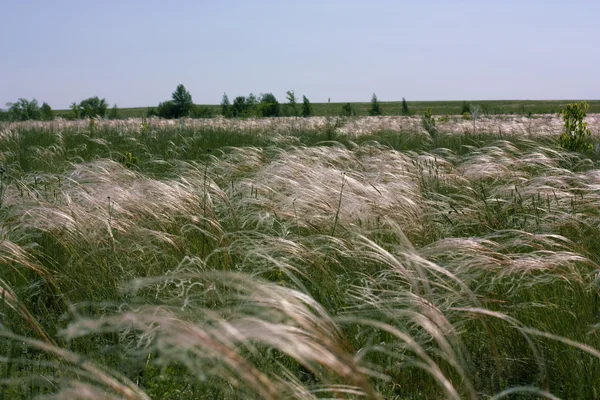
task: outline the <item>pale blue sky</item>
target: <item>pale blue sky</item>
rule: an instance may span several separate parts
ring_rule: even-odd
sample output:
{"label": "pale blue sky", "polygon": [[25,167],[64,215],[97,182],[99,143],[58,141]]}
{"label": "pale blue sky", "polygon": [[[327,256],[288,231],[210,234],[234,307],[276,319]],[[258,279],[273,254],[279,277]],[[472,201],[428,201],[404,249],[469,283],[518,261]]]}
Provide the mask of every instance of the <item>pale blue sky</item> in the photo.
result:
{"label": "pale blue sky", "polygon": [[287,89],[294,89],[297,95],[305,94],[312,101],[368,101],[374,91],[383,102],[405,98],[411,100],[554,99],[600,99],[600,0],[410,1],[192,1],[118,0],[98,1],[0,0],[0,106],[21,97],[47,102],[54,108],[66,108],[71,102],[97,95],[123,107],[154,105],[169,98],[176,85],[181,82],[190,90],[196,103],[219,103],[224,91],[232,98],[251,93],[272,92],[283,102]]}

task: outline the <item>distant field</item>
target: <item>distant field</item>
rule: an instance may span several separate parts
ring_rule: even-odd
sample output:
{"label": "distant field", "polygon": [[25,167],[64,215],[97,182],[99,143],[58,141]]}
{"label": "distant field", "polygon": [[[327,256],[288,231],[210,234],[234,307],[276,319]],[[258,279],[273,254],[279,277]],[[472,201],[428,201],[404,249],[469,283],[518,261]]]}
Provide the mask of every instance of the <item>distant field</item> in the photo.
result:
{"label": "distant field", "polygon": [[[470,104],[479,106],[481,114],[520,114],[525,115],[529,113],[536,114],[552,114],[557,112],[567,104],[577,100],[501,100],[499,101],[466,101]],[[433,114],[440,115],[451,114],[455,115],[461,113],[463,101],[408,101],[410,113],[422,114],[425,109],[432,107]],[[313,103],[313,115],[320,116],[339,115],[342,107],[345,103]],[[121,118],[145,117],[148,107],[138,107],[136,108],[124,108],[119,110]],[[380,102],[385,115],[401,115],[401,100],[392,102]],[[359,116],[368,114],[370,102],[351,103]],[[589,113],[600,113],[600,100],[586,100],[590,106]],[[221,111],[220,105],[207,105],[217,116]],[[59,110],[55,112],[59,116],[66,116],[70,110]]]}

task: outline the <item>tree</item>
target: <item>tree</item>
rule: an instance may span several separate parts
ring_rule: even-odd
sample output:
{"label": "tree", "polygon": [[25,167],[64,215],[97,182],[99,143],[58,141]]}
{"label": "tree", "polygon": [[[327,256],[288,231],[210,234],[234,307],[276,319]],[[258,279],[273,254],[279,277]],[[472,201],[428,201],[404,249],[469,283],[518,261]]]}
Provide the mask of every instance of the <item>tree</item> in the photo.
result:
{"label": "tree", "polygon": [[167,119],[173,119],[179,117],[178,111],[175,104],[173,100],[170,100],[159,103],[156,112],[157,116]]}
{"label": "tree", "polygon": [[287,98],[287,105],[289,109],[292,116],[296,116],[298,115],[297,106],[297,100],[295,94],[293,90],[288,90],[286,100]]}
{"label": "tree", "polygon": [[110,111],[108,115],[108,118],[112,120],[115,120],[120,118],[118,109],[117,104],[114,104]]}
{"label": "tree", "polygon": [[568,104],[566,108],[559,111],[559,115],[563,116],[564,130],[558,140],[559,146],[571,151],[583,151],[591,149],[592,145],[590,141],[591,133],[587,122],[584,121],[589,108],[589,104],[585,102],[580,102],[576,103]]}
{"label": "tree", "polygon": [[373,93],[371,101],[371,107],[368,113],[372,116],[377,116],[382,115],[381,107],[379,102],[375,93]]}
{"label": "tree", "polygon": [[36,99],[35,98],[30,101],[26,99],[19,98],[16,103],[9,103],[5,104],[9,107],[8,113],[11,120],[21,121],[32,120],[40,120],[42,115]]}
{"label": "tree", "polygon": [[354,109],[351,104],[351,103],[348,102],[342,107],[341,116],[355,116],[356,114],[356,113]]}
{"label": "tree", "polygon": [[50,106],[45,102],[44,102],[41,107],[40,109],[41,113],[41,119],[49,121],[54,119],[54,115],[52,110]]}
{"label": "tree", "polygon": [[280,105],[275,96],[271,93],[261,94],[261,98],[259,107],[260,115],[264,117],[278,117],[280,114]]}
{"label": "tree", "polygon": [[303,95],[302,115],[304,117],[308,117],[312,116],[312,106],[309,100],[306,96]]}
{"label": "tree", "polygon": [[461,115],[464,115],[465,113],[470,114],[471,110],[470,104],[468,102],[464,101],[463,102],[462,104]]}
{"label": "tree", "polygon": [[402,99],[402,115],[407,116],[411,115],[409,110],[408,105],[404,97]]}
{"label": "tree", "polygon": [[79,110],[79,117],[84,118],[103,118],[106,116],[108,105],[105,99],[101,99],[97,96],[94,96],[81,101],[77,107]]}
{"label": "tree", "polygon": [[172,99],[175,111],[175,115],[174,118],[178,118],[188,116],[192,110],[194,104],[193,103],[191,94],[188,92],[183,84],[179,84],[176,89],[172,94]]}
{"label": "tree", "polygon": [[248,108],[246,97],[242,96],[237,96],[234,100],[231,110],[233,118],[234,117],[240,117],[245,116],[246,113]]}
{"label": "tree", "polygon": [[226,118],[231,118],[232,116],[232,107],[228,97],[226,93],[224,93],[222,98],[221,105],[222,115]]}

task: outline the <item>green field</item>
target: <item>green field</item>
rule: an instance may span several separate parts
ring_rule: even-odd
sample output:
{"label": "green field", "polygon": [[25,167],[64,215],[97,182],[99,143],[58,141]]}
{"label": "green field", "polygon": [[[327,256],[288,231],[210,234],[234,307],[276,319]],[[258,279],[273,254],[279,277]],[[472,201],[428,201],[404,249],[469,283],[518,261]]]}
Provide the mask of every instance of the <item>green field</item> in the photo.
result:
{"label": "green field", "polygon": [[[0,316],[0,399],[27,399],[58,394],[64,399],[409,399],[554,398],[600,399],[600,306],[598,283],[600,256],[600,154],[594,150],[574,154],[556,146],[561,119],[546,116],[483,118],[475,125],[458,117],[442,122],[433,137],[423,130],[420,118],[229,120],[100,120],[0,123]],[[520,104],[549,110],[560,103],[489,102],[490,107],[520,108]],[[414,111],[430,106],[444,114],[461,103],[410,103]],[[591,115],[590,128],[597,134],[600,119]]]}
{"label": "green field", "polygon": [[[517,114],[521,115],[536,114],[552,114],[557,112],[573,101],[569,100],[506,100],[492,101],[487,100],[483,101],[468,101],[468,104],[479,105],[481,114]],[[431,108],[434,115],[442,115],[449,114],[456,115],[461,113],[463,101],[422,101],[414,102],[408,101],[409,110],[415,114],[422,114],[427,108]],[[313,115],[318,116],[335,116],[340,114],[342,107],[345,103],[313,103]],[[123,108],[119,110],[121,118],[145,117],[148,107],[140,107],[138,108]],[[384,115],[401,115],[401,101],[381,102]],[[371,106],[370,102],[351,103],[358,116],[366,116]],[[590,106],[589,113],[600,113],[600,100],[586,100]],[[215,115],[221,114],[220,105],[207,105]],[[68,116],[69,110],[60,110],[55,112],[57,116]]]}

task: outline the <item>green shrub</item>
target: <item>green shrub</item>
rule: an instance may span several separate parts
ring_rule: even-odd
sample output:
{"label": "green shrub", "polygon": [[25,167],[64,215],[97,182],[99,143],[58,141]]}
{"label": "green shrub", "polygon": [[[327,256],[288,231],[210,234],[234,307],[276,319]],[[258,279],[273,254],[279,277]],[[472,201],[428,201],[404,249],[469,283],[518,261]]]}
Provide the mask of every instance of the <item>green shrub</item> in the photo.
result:
{"label": "green shrub", "polygon": [[564,123],[564,131],[560,136],[557,143],[563,148],[572,151],[584,151],[592,148],[592,145],[589,140],[591,133],[587,123],[583,121],[586,116],[589,104],[585,102],[578,102],[576,103],[568,104],[565,109],[560,110],[559,115],[562,115]]}
{"label": "green shrub", "polygon": [[45,102],[44,102],[41,107],[40,109],[41,113],[41,119],[44,120],[49,121],[54,119],[54,115],[51,107]]}
{"label": "green shrub", "polygon": [[120,119],[119,111],[117,106],[115,103],[109,112],[108,117],[108,118],[112,120]]}
{"label": "green shrub", "polygon": [[369,111],[369,115],[373,116],[377,116],[382,115],[382,112],[380,104],[375,93],[373,93],[371,101],[371,107]]}
{"label": "green shrub", "polygon": [[424,112],[423,116],[421,120],[423,128],[429,133],[432,138],[436,136],[437,134],[437,129],[435,120],[433,116],[432,110],[431,108],[427,108]]}
{"label": "green shrub", "polygon": [[105,99],[101,99],[97,96],[94,96],[81,101],[77,106],[79,111],[78,118],[103,118],[106,116],[108,105]]}
{"label": "green shrub", "polygon": [[356,116],[356,112],[350,103],[348,102],[342,107],[341,116]]}
{"label": "green shrub", "polygon": [[471,110],[470,104],[468,102],[464,101],[463,100],[461,111],[461,115],[465,116],[464,115],[465,113],[470,114]]}
{"label": "green shrub", "polygon": [[226,118],[231,118],[232,116],[232,109],[231,104],[228,97],[226,93],[224,93],[223,96],[221,103],[221,111],[222,115]]}
{"label": "green shrub", "polygon": [[202,105],[194,105],[190,113],[190,116],[194,118],[210,118],[214,117],[214,115],[212,111],[208,106]]}
{"label": "green shrub", "polygon": [[259,107],[259,115],[263,117],[278,117],[280,114],[280,105],[275,96],[271,93],[261,94],[261,97]]}
{"label": "green shrub", "polygon": [[7,103],[9,116],[9,119],[16,121],[37,120],[41,119],[42,114],[36,99],[28,100],[20,97],[16,103]]}
{"label": "green shrub", "polygon": [[402,115],[407,116],[411,115],[409,110],[408,105],[404,97],[402,99]]}
{"label": "green shrub", "polygon": [[287,102],[286,107],[289,115],[293,116],[297,116],[298,115],[297,104],[297,100],[295,94],[293,90],[290,90],[286,92],[287,96],[287,98],[286,96]]}
{"label": "green shrub", "polygon": [[304,117],[308,117],[312,116],[312,106],[309,100],[306,96],[303,95],[302,115]]}

